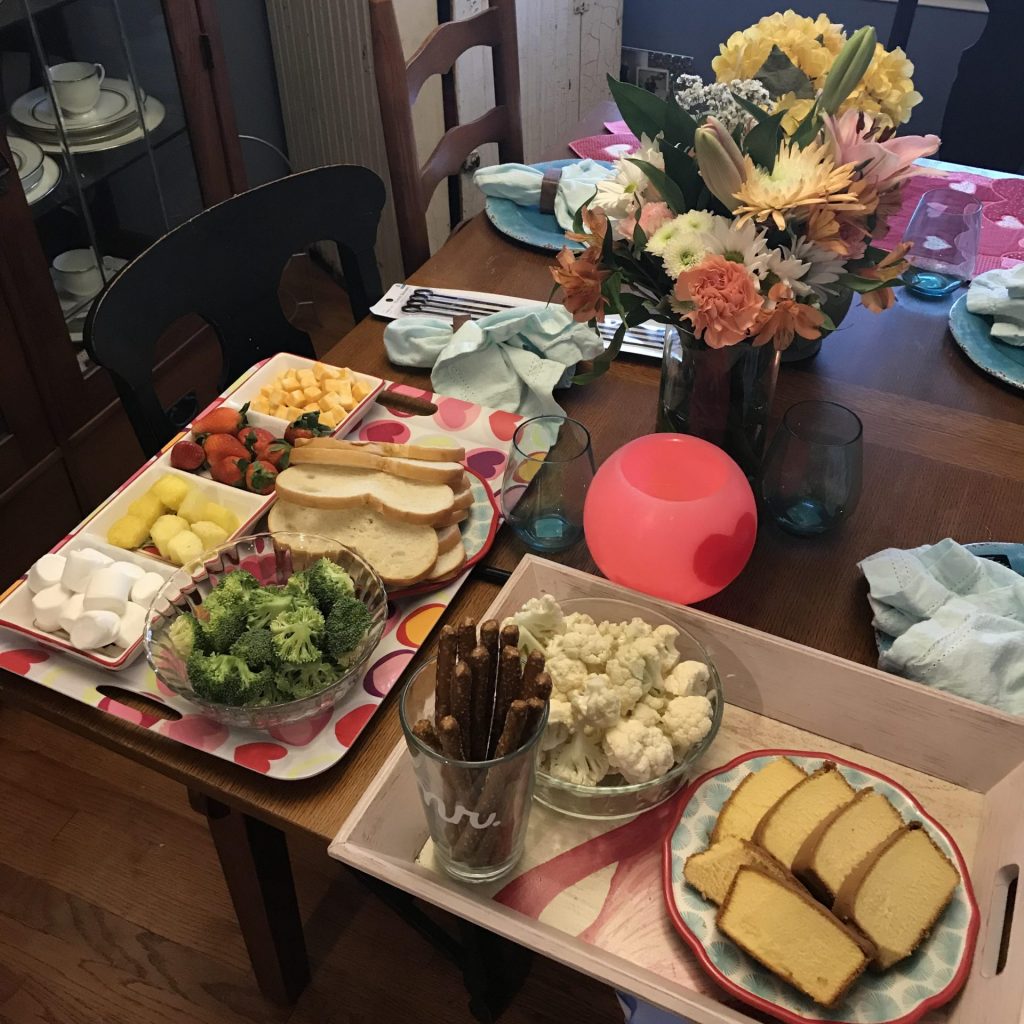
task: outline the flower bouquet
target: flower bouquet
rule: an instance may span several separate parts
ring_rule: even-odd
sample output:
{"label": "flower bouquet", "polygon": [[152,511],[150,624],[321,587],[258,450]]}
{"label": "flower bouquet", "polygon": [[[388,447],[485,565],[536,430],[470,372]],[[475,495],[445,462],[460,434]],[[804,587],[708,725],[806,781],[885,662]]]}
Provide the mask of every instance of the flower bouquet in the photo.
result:
{"label": "flower bouquet", "polygon": [[771,16],[727,41],[713,65],[720,81],[707,86],[694,76],[682,76],[676,97],[664,101],[637,87],[608,79],[624,120],[642,142],[638,152],[617,162],[616,172],[577,213],[571,238],[587,245],[577,256],[565,247],[552,271],[566,307],[578,321],[600,322],[609,311],[622,319],[608,350],[574,380],[584,384],[608,370],[627,328],[652,319],[667,325],[659,427],[699,434],[727,449],[752,474],[760,458],[779,356],[797,338],[813,340],[834,329],[856,292],[873,312],[892,306],[907,247],[887,253],[870,243],[887,232],[886,220],[898,209],[902,184],[914,172],[913,161],[938,149],[937,136],[895,138],[895,129],[920,99],[911,82],[913,68],[900,50],[886,52],[869,26],[848,37],[825,17],[804,18],[788,12]]}

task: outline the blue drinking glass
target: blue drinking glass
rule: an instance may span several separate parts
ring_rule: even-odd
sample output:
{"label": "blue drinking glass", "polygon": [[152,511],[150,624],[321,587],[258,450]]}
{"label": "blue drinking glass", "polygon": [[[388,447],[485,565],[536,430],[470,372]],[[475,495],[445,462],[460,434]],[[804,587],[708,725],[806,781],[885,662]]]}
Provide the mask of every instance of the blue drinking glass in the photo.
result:
{"label": "blue drinking glass", "polygon": [[952,293],[973,275],[981,231],[982,205],[976,198],[951,188],[936,188],[923,193],[902,237],[913,245],[906,257],[911,266],[903,277],[910,291],[925,298],[940,298]]}
{"label": "blue drinking glass", "polygon": [[828,532],[853,513],[859,498],[862,484],[862,423],[855,414],[841,405],[824,401],[806,401],[790,406],[772,441],[763,465],[761,481],[761,495],[767,514],[783,529],[798,536],[814,536]]}
{"label": "blue drinking glass", "polygon": [[529,549],[541,552],[553,552],[567,549],[582,538],[584,503],[595,469],[589,432],[581,423],[568,417],[549,415],[534,418],[521,423],[514,433],[504,473],[501,501],[505,519]]}

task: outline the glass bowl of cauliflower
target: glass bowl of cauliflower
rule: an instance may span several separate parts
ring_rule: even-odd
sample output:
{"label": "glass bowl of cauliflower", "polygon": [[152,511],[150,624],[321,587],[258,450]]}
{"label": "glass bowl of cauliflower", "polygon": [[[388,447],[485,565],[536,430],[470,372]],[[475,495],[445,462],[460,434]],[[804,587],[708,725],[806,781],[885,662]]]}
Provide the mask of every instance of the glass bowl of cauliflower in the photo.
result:
{"label": "glass bowl of cauliflower", "polygon": [[203,715],[230,726],[264,729],[296,722],[333,707],[357,684],[382,634],[387,617],[387,597],[381,579],[359,554],[325,537],[296,533],[250,535],[210,551],[174,573],[153,599],[143,635],[147,658],[161,684],[197,706]]}
{"label": "glass bowl of cauliflower", "polygon": [[649,809],[672,797],[691,778],[693,766],[713,742],[721,723],[724,701],[720,678],[704,646],[665,616],[620,599],[576,598],[557,601],[549,594],[531,600],[508,620],[520,626],[520,651],[542,650],[553,685],[547,728],[543,737],[535,791],[537,801],[562,813],[587,819],[627,818]]}

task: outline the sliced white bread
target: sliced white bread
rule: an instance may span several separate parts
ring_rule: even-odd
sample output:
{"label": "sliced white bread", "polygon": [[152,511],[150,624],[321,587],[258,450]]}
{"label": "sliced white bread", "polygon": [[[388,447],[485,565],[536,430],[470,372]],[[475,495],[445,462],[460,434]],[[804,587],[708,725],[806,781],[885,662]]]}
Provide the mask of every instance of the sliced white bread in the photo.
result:
{"label": "sliced white bread", "polygon": [[460,489],[459,485],[455,485],[454,490],[454,508],[459,509],[467,509],[473,504],[474,498],[468,478],[466,482]]}
{"label": "sliced white bread", "polygon": [[393,587],[407,586],[426,578],[432,571],[438,559],[438,532],[430,527],[387,519],[373,509],[364,507],[345,509],[313,509],[278,500],[269,512],[268,525],[271,534],[302,533],[325,536],[357,552],[370,563],[386,585]]}
{"label": "sliced white bread", "polygon": [[443,516],[439,517],[433,524],[439,530],[446,527],[460,524],[468,518],[469,514],[469,507],[465,508],[454,508]]}
{"label": "sliced white bread", "polygon": [[462,462],[465,458],[465,449],[460,447],[434,446],[385,442],[355,441],[322,437],[309,439],[302,446],[346,449],[369,452],[383,456],[433,462]]}
{"label": "sliced white bread", "polygon": [[290,465],[318,465],[344,467],[380,471],[397,477],[427,483],[448,484],[454,487],[460,487],[464,484],[464,467],[458,462],[431,462],[385,456],[362,450],[307,446],[294,449],[290,461]]}
{"label": "sliced white bread", "polygon": [[427,578],[432,580],[445,578],[457,572],[466,561],[466,552],[460,536],[458,543],[448,551],[439,554],[434,566]]}
{"label": "sliced white bread", "polygon": [[438,552],[439,556],[449,551],[461,543],[461,533],[458,525],[453,525],[438,530]]}
{"label": "sliced white bread", "polygon": [[309,508],[332,509],[368,507],[391,519],[439,527],[451,525],[454,508],[454,494],[450,486],[409,480],[373,470],[334,466],[299,465],[287,467],[276,478],[276,490],[280,499]]}

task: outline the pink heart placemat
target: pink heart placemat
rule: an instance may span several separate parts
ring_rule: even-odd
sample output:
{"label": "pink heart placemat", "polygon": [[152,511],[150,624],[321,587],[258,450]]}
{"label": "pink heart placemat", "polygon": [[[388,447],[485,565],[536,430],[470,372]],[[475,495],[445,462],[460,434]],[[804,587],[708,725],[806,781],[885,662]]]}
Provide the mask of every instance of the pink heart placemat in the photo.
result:
{"label": "pink heart placemat", "polygon": [[639,147],[639,140],[629,132],[624,134],[603,134],[582,138],[569,143],[569,147],[581,157],[593,159],[612,161],[635,152]]}
{"label": "pink heart placemat", "polygon": [[607,132],[614,134],[631,134],[630,128],[624,120],[614,121],[604,122],[604,126]]}

